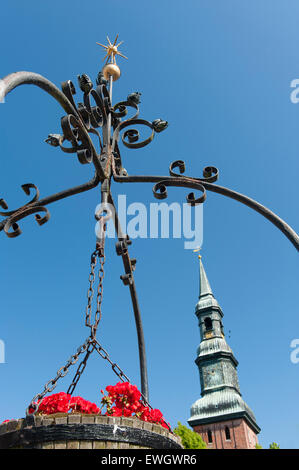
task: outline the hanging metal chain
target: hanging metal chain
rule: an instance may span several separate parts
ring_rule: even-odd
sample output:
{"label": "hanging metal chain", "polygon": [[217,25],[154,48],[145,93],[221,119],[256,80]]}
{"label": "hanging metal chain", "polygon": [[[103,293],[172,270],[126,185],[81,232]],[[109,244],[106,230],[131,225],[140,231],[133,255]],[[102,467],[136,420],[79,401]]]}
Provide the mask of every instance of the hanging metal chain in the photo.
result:
{"label": "hanging metal chain", "polygon": [[36,395],[32,400],[26,411],[26,415],[30,415],[29,410],[31,409],[35,410],[30,414],[36,414],[42,399],[46,394],[52,392],[55,388],[59,379],[65,377],[69,370],[69,368],[77,362],[80,355],[86,352],[84,359],[80,363],[73,380],[66,392],[71,395],[73,392],[85,368],[89,357],[94,350],[96,350],[102,358],[110,363],[113,371],[119,378],[123,382],[131,382],[127,375],[122,370],[118,365],[111,360],[109,354],[95,338],[89,337],[82,346],[78,348],[76,353],[70,357],[65,366],[61,367],[57,372],[56,377],[45,384],[43,392]]}
{"label": "hanging metal chain", "polygon": [[70,385],[66,393],[72,395],[84,371],[89,357],[93,351],[94,349],[94,345],[90,340],[90,342],[86,351],[86,353],[83,359],[79,365],[76,372],[71,384]]}
{"label": "hanging metal chain", "polygon": [[[91,266],[89,277],[89,286],[87,296],[88,300],[86,309],[85,320],[85,325],[91,328],[90,343],[85,356],[79,365],[72,381],[67,391],[68,394],[73,394],[79,380],[84,371],[90,355],[93,352],[94,348],[92,341],[96,336],[97,328],[102,316],[101,309],[103,297],[104,262],[105,263],[104,245],[106,225],[102,223],[102,233],[103,235],[101,239],[96,245],[96,250],[92,253],[90,266]],[[98,280],[96,308],[94,319],[94,323],[91,323],[92,307],[92,302],[94,294],[93,288],[95,280],[95,271],[98,258],[99,260],[99,269]]]}
{"label": "hanging metal chain", "polygon": [[[109,354],[96,339],[93,339],[94,350],[96,350],[103,359],[108,361],[110,364],[114,373],[117,375],[122,382],[127,382],[131,383],[130,379],[127,376],[118,365],[111,360]],[[141,402],[150,409],[153,409],[151,405],[148,402],[142,393],[141,394]],[[163,421],[167,426],[171,432],[171,428],[169,424],[163,419]]]}
{"label": "hanging metal chain", "polygon": [[[72,381],[67,391],[68,394],[72,395],[85,369],[88,359],[95,349],[101,357],[109,362],[113,371],[122,382],[131,382],[128,377],[117,364],[112,361],[108,353],[96,339],[97,330],[102,314],[101,310],[103,297],[103,290],[104,268],[105,261],[104,246],[106,225],[101,217],[99,219],[101,226],[101,235],[96,245],[96,250],[92,253],[91,258],[89,280],[89,286],[87,296],[87,305],[85,315],[85,325],[91,329],[90,336],[83,345],[79,347],[76,353],[70,357],[65,366],[61,367],[57,372],[56,377],[45,384],[43,392],[36,395],[32,400],[26,411],[26,415],[33,414],[37,413],[41,401],[46,394],[52,392],[56,386],[59,379],[66,376],[69,370],[70,366],[74,365],[78,360],[79,356],[85,352],[85,356],[79,365]],[[94,295],[94,287],[96,266],[99,259],[99,266],[97,292],[96,299],[96,310],[93,323],[91,322],[92,312],[92,303]],[[143,395],[142,396],[143,403],[151,408]],[[33,413],[28,412],[34,409]]]}
{"label": "hanging metal chain", "polygon": [[[89,277],[89,286],[87,296],[88,300],[86,309],[85,320],[85,325],[91,328],[90,340],[91,340],[85,356],[79,365],[72,381],[67,391],[68,395],[73,393],[84,371],[90,355],[94,349],[94,344],[92,344],[92,340],[96,337],[97,328],[102,316],[101,309],[103,297],[104,264],[105,260],[104,248],[106,224],[102,222],[100,217],[101,231],[101,238],[96,245],[96,250],[92,253],[90,266],[91,266]],[[95,269],[96,271],[97,260],[99,260],[99,268],[97,292],[96,310],[93,323],[91,322],[92,310],[92,302],[94,294],[93,288],[95,280]]]}
{"label": "hanging metal chain", "polygon": [[[38,411],[42,398],[48,393],[52,392],[55,388],[59,379],[65,377],[69,370],[69,368],[77,362],[80,355],[87,352],[78,367],[72,382],[66,393],[72,395],[85,369],[88,359],[95,349],[101,357],[109,362],[113,371],[121,381],[131,383],[130,379],[128,377],[118,365],[118,364],[112,361],[109,354],[97,340],[95,337],[88,337],[84,344],[78,348],[76,353],[70,357],[65,366],[61,367],[57,372],[56,377],[45,384],[43,392],[36,395],[32,400],[26,411],[26,415],[35,415]],[[152,407],[145,398],[143,394],[141,394],[141,400],[143,404],[151,409]],[[163,420],[167,427],[171,430],[170,425]],[[31,414],[30,410],[34,410]]]}
{"label": "hanging metal chain", "polygon": [[128,381],[127,382],[131,383],[129,378],[124,373],[117,364],[112,361],[108,353],[96,339],[94,338],[93,340],[94,348],[104,360],[107,360],[110,364],[114,373],[119,377],[122,382]]}
{"label": "hanging metal chain", "polygon": [[[89,276],[89,286],[87,296],[88,301],[87,304],[85,318],[85,325],[91,328],[91,336],[92,338],[96,336],[97,328],[99,323],[101,319],[102,314],[101,310],[103,297],[103,290],[104,268],[105,259],[104,248],[104,237],[99,244],[98,242],[97,245],[96,250],[92,253],[91,258],[91,268]],[[94,294],[93,288],[95,280],[95,271],[97,263],[97,260],[99,260],[99,264],[98,283],[97,289],[96,310],[93,323],[91,322],[92,308],[92,302]]]}
{"label": "hanging metal chain", "polygon": [[32,400],[26,411],[26,415],[30,415],[29,410],[32,409],[34,410],[33,415],[37,412],[39,407],[40,401],[46,394],[51,392],[56,388],[57,382],[60,378],[65,377],[69,370],[70,366],[74,365],[78,360],[79,356],[86,351],[89,347],[92,341],[90,337],[85,341],[85,343],[78,348],[76,353],[70,357],[65,366],[61,367],[57,372],[57,374],[55,378],[49,381],[45,384],[43,392],[36,395]]}

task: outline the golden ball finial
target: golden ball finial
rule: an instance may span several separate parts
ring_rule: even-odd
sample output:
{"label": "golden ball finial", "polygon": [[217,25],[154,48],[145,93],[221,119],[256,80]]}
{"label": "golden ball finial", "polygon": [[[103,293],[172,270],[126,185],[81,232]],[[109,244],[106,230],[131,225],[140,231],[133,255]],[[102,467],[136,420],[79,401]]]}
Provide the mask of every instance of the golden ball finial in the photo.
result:
{"label": "golden ball finial", "polygon": [[102,72],[104,76],[105,79],[109,81],[110,77],[111,75],[112,77],[114,82],[115,81],[119,79],[121,74],[120,69],[117,65],[112,63],[108,63],[103,67]]}

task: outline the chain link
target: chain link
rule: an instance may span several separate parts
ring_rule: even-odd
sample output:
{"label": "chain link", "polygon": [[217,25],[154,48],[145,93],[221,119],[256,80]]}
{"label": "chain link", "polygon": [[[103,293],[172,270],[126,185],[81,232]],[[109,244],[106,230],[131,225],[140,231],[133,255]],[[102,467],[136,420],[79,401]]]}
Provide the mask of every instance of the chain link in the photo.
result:
{"label": "chain link", "polygon": [[94,348],[104,360],[107,360],[110,364],[114,373],[119,377],[122,382],[128,381],[127,382],[131,383],[130,379],[125,374],[118,365],[111,360],[109,355],[108,353],[96,339],[93,339]]}
{"label": "chain link", "polygon": [[95,277],[95,272],[94,272],[97,260],[97,253],[96,251],[92,253],[91,258],[91,271],[89,275],[89,287],[87,295],[88,302],[87,303],[85,321],[85,325],[91,327],[91,319],[92,301],[94,292],[93,289],[93,285]]}
{"label": "chain link", "polygon": [[99,258],[100,263],[99,270],[98,282],[97,291],[97,307],[94,318],[94,324],[92,328],[92,336],[95,336],[97,328],[102,316],[101,307],[102,307],[103,293],[103,289],[104,271],[105,255],[103,254],[104,255]]}
{"label": "chain link", "polygon": [[[91,268],[89,276],[89,286],[87,296],[88,301],[87,304],[85,318],[85,325],[91,328],[91,337],[96,337],[97,328],[102,316],[101,307],[102,309],[103,291],[104,269],[105,260],[104,247],[104,237],[101,244],[98,244],[96,250],[92,253],[91,258]],[[95,271],[97,263],[97,259],[99,259],[99,263],[98,284],[97,289],[96,310],[94,318],[94,324],[91,323],[92,307],[92,302],[94,294],[93,286],[95,279]]]}
{"label": "chain link", "polygon": [[83,360],[81,362],[78,367],[75,375],[66,393],[72,395],[77,385],[77,384],[81,377],[85,369],[87,362],[88,359],[90,355],[93,351],[94,350],[94,346],[91,341],[90,341]]}

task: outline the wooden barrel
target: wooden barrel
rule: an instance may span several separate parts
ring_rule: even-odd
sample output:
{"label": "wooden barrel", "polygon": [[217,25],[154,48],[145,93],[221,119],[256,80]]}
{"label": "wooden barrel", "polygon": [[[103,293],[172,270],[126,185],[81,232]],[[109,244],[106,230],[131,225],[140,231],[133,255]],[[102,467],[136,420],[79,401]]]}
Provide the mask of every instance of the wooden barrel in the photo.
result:
{"label": "wooden barrel", "polygon": [[137,418],[112,417],[106,416],[58,413],[53,415],[30,416],[24,419],[13,420],[0,425],[0,449],[18,448],[53,449],[182,449],[180,438],[158,424],[153,424],[142,421]]}

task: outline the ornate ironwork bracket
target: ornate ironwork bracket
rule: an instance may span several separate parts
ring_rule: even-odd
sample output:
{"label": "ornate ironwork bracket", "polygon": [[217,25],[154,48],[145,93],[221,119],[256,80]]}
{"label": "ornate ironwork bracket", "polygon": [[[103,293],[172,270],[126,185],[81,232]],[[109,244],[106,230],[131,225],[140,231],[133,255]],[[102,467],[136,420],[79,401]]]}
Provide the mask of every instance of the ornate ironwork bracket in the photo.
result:
{"label": "ornate ironwork bracket", "polygon": [[[52,96],[62,107],[67,114],[61,119],[62,134],[50,134],[45,141],[54,147],[59,147],[63,152],[76,155],[80,164],[93,164],[95,173],[93,178],[86,183],[62,191],[39,200],[39,190],[34,184],[28,183],[21,187],[29,197],[31,190],[35,190],[35,195],[28,203],[15,210],[8,211],[8,205],[4,199],[0,199],[0,205],[3,210],[0,214],[5,218],[0,222],[0,229],[10,237],[20,236],[21,230],[17,222],[35,213],[35,219],[40,226],[49,220],[50,215],[46,206],[61,199],[90,190],[101,184],[102,201],[114,205],[110,188],[111,178],[118,183],[154,183],[153,193],[156,198],[163,199],[167,197],[167,188],[171,186],[188,188],[199,192],[198,197],[191,191],[186,198],[189,205],[202,204],[206,198],[206,191],[214,192],[236,200],[252,208],[273,223],[291,242],[299,252],[299,238],[295,231],[284,221],[271,211],[256,201],[235,191],[214,184],[218,178],[218,170],[212,166],[204,168],[202,178],[185,176],[185,163],[180,159],[170,164],[168,176],[128,175],[123,165],[119,147],[119,140],[129,149],[136,149],[148,145],[156,134],[167,128],[167,122],[159,118],[151,122],[139,118],[140,92],[130,93],[126,99],[113,106],[111,102],[112,94],[112,76],[109,81],[109,87],[101,71],[98,75],[95,89],[88,75],[78,76],[78,82],[83,95],[82,101],[76,104],[73,97],[76,93],[74,84],[69,80],[62,83],[62,92],[51,82],[39,74],[23,71],[8,75],[2,80],[3,90],[3,97],[20,85],[29,84],[37,86]],[[136,261],[130,258],[128,251],[129,242],[126,234],[122,233],[115,206],[115,213],[113,219],[118,237],[117,254],[122,256],[125,273],[122,277],[124,284],[129,286],[133,307],[138,338],[142,394],[148,399],[148,382],[144,338],[140,311],[133,273]],[[148,129],[148,137],[142,139],[136,125]],[[90,134],[96,135],[98,139],[98,151],[93,143]],[[129,109],[133,110],[133,116],[127,117]]]}

